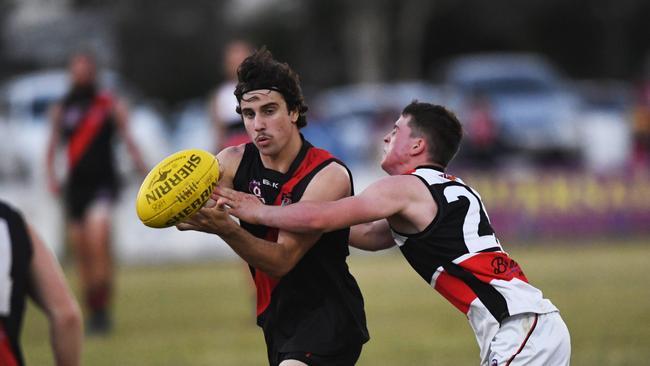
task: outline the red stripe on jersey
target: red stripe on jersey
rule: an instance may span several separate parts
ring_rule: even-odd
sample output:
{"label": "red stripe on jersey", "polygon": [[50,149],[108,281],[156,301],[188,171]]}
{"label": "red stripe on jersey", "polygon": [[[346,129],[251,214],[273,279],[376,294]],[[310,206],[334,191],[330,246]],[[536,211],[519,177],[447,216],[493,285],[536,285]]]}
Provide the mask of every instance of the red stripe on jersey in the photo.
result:
{"label": "red stripe on jersey", "polygon": [[257,305],[256,312],[257,316],[263,313],[269,305],[271,300],[271,295],[274,289],[277,285],[279,283],[279,279],[274,278],[261,271],[256,268],[254,282],[255,280],[257,299]]}
{"label": "red stripe on jersey", "polygon": [[511,258],[504,252],[486,252],[479,253],[460,263],[459,266],[474,274],[477,278],[483,282],[488,283],[493,280],[502,280],[509,281],[516,278],[528,283],[527,279],[518,263]]}
{"label": "red stripe on jersey", "polygon": [[[334,157],[325,150],[312,147],[310,148],[290,179],[282,186],[273,204],[276,205],[282,205],[284,197],[290,197],[291,192],[297,184],[317,167],[324,162]],[[280,280],[272,277],[256,268],[254,278],[257,291],[257,316],[263,313],[270,304],[272,292]],[[265,238],[267,241],[277,242],[278,234],[278,229],[274,228],[270,228]]]}
{"label": "red stripe on jersey", "polygon": [[281,205],[283,196],[290,193],[297,183],[298,183],[314,169],[327,160],[334,158],[328,151],[313,147],[309,149],[304,158],[290,179],[282,186],[280,194],[276,198],[274,205]]}
{"label": "red stripe on jersey", "polygon": [[9,341],[9,339],[5,332],[3,327],[0,322],[0,366],[17,366],[18,364]]}
{"label": "red stripe on jersey", "polygon": [[470,305],[472,301],[477,298],[476,294],[472,291],[470,287],[461,280],[456,277],[452,276],[445,272],[442,272],[436,280],[435,289],[453,305],[462,312],[466,314],[469,310]]}
{"label": "red stripe on jersey", "polygon": [[[258,269],[255,269],[254,274],[254,280],[256,288],[257,301],[256,312],[257,316],[263,313],[269,305],[271,300],[271,296],[273,289],[277,286],[279,279],[270,276],[264,272]],[[270,228],[267,232],[265,239],[273,242],[277,242],[278,234],[278,229]]]}
{"label": "red stripe on jersey", "polygon": [[102,126],[112,104],[112,98],[108,95],[98,95],[94,100],[88,111],[79,125],[77,129],[71,137],[68,146],[68,159],[70,170],[74,168],[97,134]]}

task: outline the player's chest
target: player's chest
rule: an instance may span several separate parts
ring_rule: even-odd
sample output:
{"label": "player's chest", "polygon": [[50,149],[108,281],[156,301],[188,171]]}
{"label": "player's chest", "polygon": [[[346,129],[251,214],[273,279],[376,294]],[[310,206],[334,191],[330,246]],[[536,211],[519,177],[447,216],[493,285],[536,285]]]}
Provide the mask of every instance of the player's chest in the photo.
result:
{"label": "player's chest", "polygon": [[62,116],[62,120],[63,128],[68,131],[75,130],[79,126],[83,119],[86,115],[88,108],[87,103],[75,103],[68,105],[64,108]]}

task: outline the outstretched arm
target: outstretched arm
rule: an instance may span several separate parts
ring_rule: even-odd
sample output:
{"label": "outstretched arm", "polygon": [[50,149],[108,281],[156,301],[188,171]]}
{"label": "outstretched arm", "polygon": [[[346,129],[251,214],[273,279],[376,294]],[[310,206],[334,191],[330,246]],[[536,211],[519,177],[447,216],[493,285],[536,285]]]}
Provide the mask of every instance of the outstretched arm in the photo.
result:
{"label": "outstretched arm", "polygon": [[38,306],[43,310],[47,317],[50,325],[50,338],[55,360],[57,366],[75,366],[80,364],[82,344],[82,326],[81,315],[78,305],[67,284],[63,273],[53,254],[45,246],[41,239],[30,227],[29,232],[33,245],[34,253],[30,269],[31,276],[30,295]]}
{"label": "outstretched arm", "polygon": [[358,196],[348,197],[335,201],[325,202],[303,201],[286,206],[271,206],[263,205],[253,196],[222,187],[217,187],[214,198],[221,204],[228,206],[231,214],[245,221],[272,227],[276,227],[293,232],[326,232],[390,217],[402,211],[409,202],[408,191],[404,185],[404,176],[392,176],[380,180],[372,184]]}
{"label": "outstretched arm", "polygon": [[390,227],[387,220],[378,220],[373,222],[356,225],[351,227],[350,234],[350,245],[359,249],[370,251],[376,251],[390,248],[395,245],[390,229]]}

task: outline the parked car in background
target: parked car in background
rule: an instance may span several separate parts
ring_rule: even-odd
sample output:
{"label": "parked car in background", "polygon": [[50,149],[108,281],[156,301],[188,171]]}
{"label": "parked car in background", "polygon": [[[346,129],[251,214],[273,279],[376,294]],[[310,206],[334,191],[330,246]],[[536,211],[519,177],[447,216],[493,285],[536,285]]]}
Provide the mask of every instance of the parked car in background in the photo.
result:
{"label": "parked car in background", "polygon": [[464,148],[471,152],[491,154],[508,151],[510,156],[519,154],[535,157],[551,156],[570,159],[579,155],[580,147],[579,133],[580,97],[560,75],[553,65],[539,55],[522,53],[497,53],[493,54],[469,54],[450,59],[439,72],[446,92],[454,95],[452,109],[455,109],[468,134],[468,141]]}
{"label": "parked car in background", "polygon": [[308,117],[309,121],[308,127],[303,131],[306,137],[316,145],[327,149],[346,163],[352,166],[373,164],[380,152],[382,138],[390,129],[405,106],[415,99],[425,102],[443,103],[442,94],[433,84],[421,81],[402,81],[389,83],[369,83],[330,88],[322,91],[309,102],[310,109]]}
{"label": "parked car in background", "polygon": [[612,173],[617,170],[625,169],[630,161],[632,150],[632,133],[634,102],[633,88],[630,84],[620,80],[602,80],[593,79],[577,81],[576,86],[582,98],[581,128],[582,155],[585,166],[592,171]]}

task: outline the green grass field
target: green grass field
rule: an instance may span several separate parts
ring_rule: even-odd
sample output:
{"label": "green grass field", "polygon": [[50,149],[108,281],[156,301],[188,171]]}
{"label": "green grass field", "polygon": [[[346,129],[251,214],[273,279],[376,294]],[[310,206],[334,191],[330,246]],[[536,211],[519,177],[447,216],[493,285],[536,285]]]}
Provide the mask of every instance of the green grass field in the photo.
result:
{"label": "green grass field", "polygon": [[[266,365],[265,348],[260,330],[254,325],[252,283],[242,261],[224,261],[194,265],[120,268],[118,278],[115,333],[108,338],[90,338],[84,344],[83,365]],[[572,365],[650,365],[650,291],[648,270],[650,263],[650,241],[638,240],[632,243],[617,242],[611,245],[533,246],[510,248],[511,255],[522,265],[529,280],[541,289],[560,309],[572,335]],[[393,250],[385,253],[369,254],[352,253],[349,263],[364,295],[371,340],[364,348],[359,365],[478,365],[478,347],[465,317],[422,281],[397,252]],[[43,316],[30,305],[22,338],[28,365],[52,365],[52,359],[49,350],[47,324]],[[76,278],[68,270],[73,286]]]}

